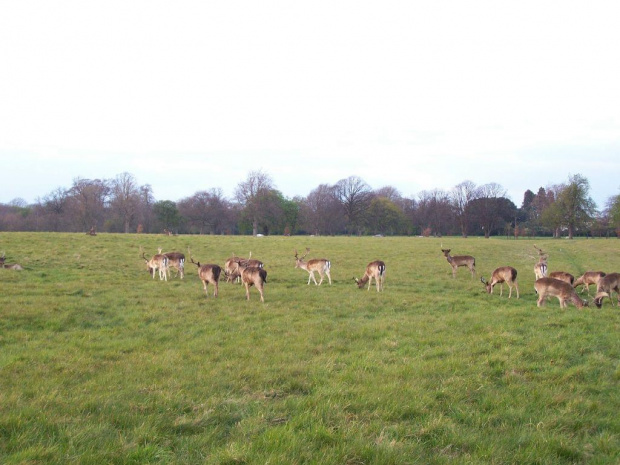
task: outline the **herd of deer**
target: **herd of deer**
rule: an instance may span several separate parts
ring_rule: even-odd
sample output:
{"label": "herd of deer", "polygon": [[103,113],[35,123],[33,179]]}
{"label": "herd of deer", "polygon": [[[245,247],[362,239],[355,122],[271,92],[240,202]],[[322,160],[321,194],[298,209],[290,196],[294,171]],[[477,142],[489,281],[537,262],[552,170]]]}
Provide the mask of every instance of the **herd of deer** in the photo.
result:
{"label": "herd of deer", "polygon": [[[589,285],[596,285],[596,292],[593,301],[598,308],[602,307],[603,299],[608,296],[613,306],[612,292],[616,292],[619,307],[620,305],[620,273],[605,273],[601,271],[588,271],[576,279],[572,274],[562,271],[555,271],[548,274],[548,254],[534,245],[539,255],[538,262],[534,265],[535,281],[534,287],[538,296],[537,305],[542,307],[547,297],[557,297],[562,308],[571,302],[580,309],[589,304],[580,298],[574,290],[579,286],[584,286],[581,292],[585,289],[590,297]],[[251,258],[251,251],[248,259],[234,255],[225,262],[224,273],[227,282],[241,283],[245,286],[246,298],[250,299],[250,287],[254,286],[259,291],[261,302],[264,302],[264,286],[267,282],[267,274],[263,262]],[[162,253],[162,248],[149,259],[141,249],[147,269],[154,279],[157,273],[161,280],[168,280],[171,270],[176,270],[176,276],[184,277],[185,254],[178,252]],[[295,250],[295,267],[309,272],[308,286],[312,280],[319,287],[326,275],[331,286],[331,261],[323,258],[304,261],[310,250],[306,247],[306,253],[302,256]],[[511,299],[513,286],[519,299],[519,290],[517,280],[517,270],[509,265],[494,269],[489,282],[484,277],[480,278],[488,294],[492,294],[495,285],[500,284],[500,296],[502,296],[504,283],[508,284]],[[369,291],[374,278],[377,293],[383,290],[385,280],[386,266],[383,261],[377,260],[368,264],[362,278],[353,278],[360,289],[367,285]],[[194,261],[188,248],[191,263],[195,264],[206,295],[208,296],[208,284],[214,285],[214,297],[218,297],[220,277],[223,269],[217,264],[204,264]],[[454,279],[459,267],[467,267],[473,279],[475,275],[475,257],[467,255],[450,256],[451,249],[440,248],[451,267]],[[0,254],[0,269],[24,270],[18,263],[9,264],[5,262],[5,253]],[[316,282],[315,271],[319,274],[320,280]]]}
{"label": "herd of deer", "polygon": [[[561,308],[566,308],[569,301],[580,309],[589,304],[578,296],[575,289],[579,286],[584,286],[581,291],[585,289],[590,297],[589,284],[596,285],[596,294],[593,300],[596,306],[601,309],[604,297],[609,297],[613,306],[612,292],[616,292],[618,296],[618,303],[620,307],[620,273],[605,273],[601,271],[588,271],[576,279],[572,274],[562,271],[555,271],[547,274],[548,267],[547,262],[549,255],[534,245],[540,258],[534,267],[534,271],[536,280],[534,286],[535,290],[538,295],[537,306],[543,306],[547,297],[557,297]],[[503,292],[503,284],[506,283],[510,289],[509,298],[511,298],[512,288],[515,287],[518,299],[519,293],[517,278],[517,270],[509,266],[504,266],[496,269],[492,273],[490,282],[483,277],[480,278],[487,292],[491,294],[495,285],[500,283],[500,297]],[[450,256],[451,249],[442,249],[442,252],[451,266],[453,277],[456,277],[456,273],[459,267],[467,267],[471,273],[472,279],[475,275],[475,258],[467,255],[459,256]]]}
{"label": "herd of deer", "polygon": [[[267,272],[264,268],[264,264],[259,260],[251,259],[251,251],[249,257],[245,259],[234,255],[226,261],[223,271],[227,282],[233,282],[242,283],[245,287],[246,299],[250,300],[249,288],[253,286],[260,292],[260,301],[264,303],[264,286],[267,281]],[[142,250],[142,257],[146,264],[147,269],[154,279],[157,273],[161,280],[167,280],[171,269],[176,270],[176,276],[184,277],[185,254],[178,252],[163,253],[161,248],[158,253],[149,259]],[[312,259],[303,261],[311,249],[307,248],[305,253],[301,258],[295,249],[295,267],[309,272],[308,286],[312,280],[316,286],[321,285],[326,275],[330,285],[332,284],[330,272],[331,266],[330,260],[324,259]],[[218,264],[202,264],[193,260],[190,249],[188,248],[189,260],[198,267],[198,275],[203,284],[204,291],[208,298],[208,284],[213,285],[214,289],[213,297],[217,297],[219,292],[219,281],[223,270]],[[369,291],[374,277],[377,292],[383,291],[386,267],[384,261],[374,261],[369,263],[364,274],[361,279],[353,278],[361,290],[367,282]],[[316,281],[315,272],[319,274],[320,280]]]}

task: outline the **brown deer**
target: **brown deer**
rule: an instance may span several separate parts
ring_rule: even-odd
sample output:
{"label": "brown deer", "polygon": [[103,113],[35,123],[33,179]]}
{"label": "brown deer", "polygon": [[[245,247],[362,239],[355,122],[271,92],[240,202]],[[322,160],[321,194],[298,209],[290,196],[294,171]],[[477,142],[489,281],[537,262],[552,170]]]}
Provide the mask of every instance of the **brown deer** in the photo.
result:
{"label": "brown deer", "polygon": [[544,306],[546,297],[557,297],[561,308],[566,308],[568,301],[572,302],[577,308],[582,308],[588,304],[579,298],[574,289],[569,283],[550,277],[544,277],[537,280],[534,285],[535,290],[538,295],[537,306],[539,307]]}
{"label": "brown deer", "polygon": [[505,282],[510,289],[508,298],[511,298],[513,284],[516,289],[517,295],[517,300],[519,297],[519,292],[517,280],[517,271],[514,267],[506,266],[504,267],[500,267],[494,270],[491,277],[491,281],[487,282],[482,276],[481,281],[485,286],[487,293],[492,294],[493,292],[493,288],[496,284],[500,284],[500,297],[503,293],[503,283]]}
{"label": "brown deer", "polygon": [[576,279],[573,284],[573,287],[576,288],[581,285],[584,286],[581,291],[582,294],[584,290],[587,290],[588,296],[590,296],[589,287],[590,284],[598,285],[599,280],[606,276],[606,273],[599,271],[587,271],[581,276]]}
{"label": "brown deer", "polygon": [[538,247],[534,245],[534,247],[537,251],[539,256],[539,261],[534,267],[535,279],[539,279],[547,276],[548,265],[547,264],[548,255]]}
{"label": "brown deer", "polygon": [[552,278],[563,281],[573,286],[574,280],[575,279],[573,275],[569,273],[561,271],[555,271],[550,273],[549,272],[549,277]]}
{"label": "brown deer", "polygon": [[385,263],[381,260],[377,260],[372,262],[368,264],[366,268],[365,273],[361,279],[353,278],[357,284],[359,289],[362,289],[365,285],[366,282],[368,282],[368,290],[370,289],[373,277],[375,280],[376,288],[377,292],[382,291],[384,286],[386,267]]}
{"label": "brown deer", "polygon": [[168,266],[168,259],[165,255],[161,254],[155,254],[150,260],[146,257],[144,251],[142,254],[143,259],[145,260],[147,269],[154,279],[156,271],[158,271],[160,280],[167,280]]}
{"label": "brown deer", "polygon": [[[307,262],[302,261],[307,255],[311,249],[306,248],[306,253],[299,259],[297,249],[295,252],[296,268],[300,268],[307,271],[309,274],[308,286],[311,280],[313,280],[315,284],[320,286],[323,281],[324,275],[327,275],[330,286],[332,283],[330,274],[331,262],[326,259],[312,259]],[[317,284],[314,274],[315,271],[319,273],[320,280]]]}
{"label": "brown deer", "polygon": [[255,259],[251,259],[252,252],[250,250],[249,259],[244,259],[240,257],[236,257],[234,253],[232,257],[227,260],[225,264],[225,269],[226,281],[229,282],[235,281],[240,282],[242,277],[236,272],[237,268],[236,264],[240,264],[246,267],[252,267],[263,268],[264,266],[263,262]]}
{"label": "brown deer", "polygon": [[252,286],[256,287],[260,294],[260,299],[264,304],[264,286],[267,282],[267,271],[262,268],[254,267],[249,267],[246,263],[242,262],[241,263],[237,262],[235,273],[240,275],[242,283],[244,284],[246,292],[246,299],[250,300],[249,288]]}
{"label": "brown deer", "polygon": [[6,258],[5,256],[5,252],[2,252],[2,254],[0,257],[0,268],[13,270],[17,271],[21,271],[23,270],[22,266],[16,263],[10,264],[12,263],[5,263]]}
{"label": "brown deer", "polygon": [[205,264],[201,265],[200,262],[196,262],[191,258],[191,254],[188,247],[188,252],[190,259],[191,263],[196,265],[198,269],[198,275],[203,284],[203,286],[207,299],[208,297],[208,284],[214,284],[214,292],[213,296],[216,297],[218,296],[219,288],[219,280],[222,270],[220,266],[216,264]]}
{"label": "brown deer", "polygon": [[[180,275],[180,279],[184,279],[184,274],[185,254],[178,252],[169,252],[164,254],[168,259],[168,277],[170,277],[171,269],[173,269],[176,271],[175,278]],[[162,250],[163,249],[159,248],[157,253],[162,254]]]}
{"label": "brown deer", "polygon": [[609,297],[613,307],[614,304],[612,298],[612,292],[616,292],[617,294],[618,305],[620,305],[620,273],[610,273],[601,279],[600,279],[597,285],[597,293],[594,299],[595,304],[598,308],[602,307],[604,297]]}
{"label": "brown deer", "polygon": [[472,256],[462,255],[464,256],[451,256],[450,253],[451,249],[442,249],[441,250],[452,268],[453,279],[454,277],[455,279],[458,267],[465,266],[470,270],[472,279],[475,275],[475,258]]}

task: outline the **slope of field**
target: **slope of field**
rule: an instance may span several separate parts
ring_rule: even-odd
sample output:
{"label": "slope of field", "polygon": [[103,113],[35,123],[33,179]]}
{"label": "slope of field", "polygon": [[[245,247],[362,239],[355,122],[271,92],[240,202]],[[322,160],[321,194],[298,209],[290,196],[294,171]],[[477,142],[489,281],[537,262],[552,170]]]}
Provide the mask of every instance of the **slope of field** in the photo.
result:
{"label": "slope of field", "polygon": [[[556,299],[537,309],[533,287],[537,245],[549,253],[549,270],[565,270],[577,276],[587,270],[620,271],[620,240],[522,240],[466,238],[235,237],[0,233],[0,250],[5,250],[8,262],[20,262],[25,271],[0,270],[0,464],[40,463],[371,464],[534,464],[617,463],[620,459],[620,309],[606,301],[603,308],[561,309]],[[241,286],[221,283],[219,298],[206,298],[193,263],[186,264],[186,278],[161,282],[147,274],[139,247],[152,256],[157,250],[191,252],[196,262],[222,264],[233,253],[262,260],[268,273],[264,305],[253,288],[249,303]],[[485,294],[479,278],[506,264],[517,268],[521,299]],[[333,285],[307,286],[308,273],[295,267],[294,251],[308,248],[310,257],[331,259]],[[385,292],[359,290],[351,278],[362,275],[367,263],[378,258],[387,262]],[[476,256],[477,278],[461,267],[455,280],[440,248]]]}

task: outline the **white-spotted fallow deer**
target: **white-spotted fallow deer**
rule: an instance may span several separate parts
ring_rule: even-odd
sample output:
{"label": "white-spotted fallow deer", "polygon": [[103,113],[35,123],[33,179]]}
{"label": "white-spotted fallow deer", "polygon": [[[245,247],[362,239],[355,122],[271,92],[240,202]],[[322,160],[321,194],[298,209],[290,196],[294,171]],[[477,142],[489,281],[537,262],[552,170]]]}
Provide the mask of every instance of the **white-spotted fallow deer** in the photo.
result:
{"label": "white-spotted fallow deer", "polygon": [[597,285],[597,293],[594,299],[595,305],[599,308],[601,308],[604,297],[609,297],[613,307],[612,292],[616,292],[618,294],[617,298],[619,307],[620,305],[620,273],[610,273],[601,279],[600,279]]}
{"label": "white-spotted fallow deer", "polygon": [[[174,269],[176,271],[175,278],[180,275],[180,279],[184,279],[184,274],[185,254],[178,252],[169,252],[164,254],[168,259],[168,276],[170,276],[171,269]],[[162,254],[162,249],[158,249],[158,254]]]}
{"label": "white-spotted fallow deer", "polygon": [[466,255],[460,256],[451,256],[450,253],[451,249],[441,249],[441,250],[452,268],[453,279],[454,277],[455,279],[458,268],[462,266],[466,267],[470,270],[472,279],[475,275],[475,257]]}
{"label": "white-spotted fallow deer", "polygon": [[5,263],[6,258],[5,256],[5,252],[3,251],[0,257],[0,268],[13,270],[17,271],[21,271],[23,270],[22,266],[16,263]]}
{"label": "white-spotted fallow deer", "polygon": [[590,297],[589,286],[591,284],[597,286],[600,279],[606,276],[606,273],[601,271],[587,271],[581,276],[576,279],[573,284],[573,287],[576,288],[581,285],[584,286],[581,291],[582,294],[585,289]]}
{"label": "white-spotted fallow deer", "polygon": [[549,273],[548,277],[563,281],[567,283],[572,286],[573,286],[574,281],[575,279],[573,275],[569,273],[562,271],[556,271]]}
{"label": "white-spotted fallow deer", "polygon": [[573,287],[569,283],[550,277],[545,277],[537,280],[534,285],[535,290],[538,295],[537,306],[539,307],[544,306],[546,297],[557,297],[561,308],[566,308],[568,301],[572,302],[578,309],[588,305],[576,293]]}
{"label": "white-spotted fallow deer", "polygon": [[358,288],[362,289],[365,285],[368,281],[368,290],[370,289],[373,277],[375,280],[376,288],[377,292],[382,291],[384,286],[386,267],[385,263],[381,260],[377,260],[372,262],[368,264],[366,268],[365,273],[361,279],[353,278],[357,284]]}
{"label": "white-spotted fallow deer", "polygon": [[491,281],[487,282],[482,276],[481,281],[485,286],[487,293],[492,294],[493,292],[493,288],[496,284],[500,284],[500,297],[503,293],[503,283],[505,282],[509,287],[509,298],[511,298],[512,289],[513,285],[516,289],[517,295],[517,300],[519,297],[519,292],[517,280],[517,271],[514,267],[506,266],[504,267],[500,267],[494,270],[491,277]]}
{"label": "white-spotted fallow deer", "polygon": [[252,252],[250,251],[248,260],[240,257],[236,257],[233,252],[233,256],[226,261],[224,270],[225,272],[227,282],[232,282],[236,280],[239,284],[241,281],[241,276],[236,272],[237,266],[235,265],[239,264],[243,267],[250,267],[263,268],[264,266],[263,262],[255,259],[251,259]]}
{"label": "white-spotted fallow deer", "polygon": [[265,269],[257,267],[249,267],[245,261],[241,263],[237,262],[235,272],[239,274],[246,291],[246,299],[250,300],[249,287],[255,286],[260,294],[260,299],[264,304],[264,286],[267,282],[267,272]]}
{"label": "white-spotted fallow deer", "polygon": [[144,251],[142,254],[143,259],[145,260],[147,269],[154,279],[156,271],[158,271],[160,280],[167,280],[168,268],[168,259],[165,255],[161,254],[155,254],[150,260],[146,257]]}
{"label": "white-spotted fallow deer", "polygon": [[213,284],[214,288],[214,292],[213,296],[217,298],[219,291],[219,280],[222,270],[220,266],[216,264],[200,264],[200,262],[196,262],[191,258],[191,254],[188,247],[188,252],[191,263],[195,264],[198,269],[198,275],[203,284],[203,286],[207,299],[209,295],[208,292],[208,284]]}
{"label": "white-spotted fallow deer", "polygon": [[[328,259],[312,259],[307,262],[302,261],[307,255],[311,249],[306,248],[306,253],[299,259],[297,249],[295,252],[296,268],[300,268],[307,271],[309,274],[308,286],[311,280],[314,281],[315,285],[320,285],[323,281],[324,275],[327,275],[330,285],[332,284],[330,275],[331,263]],[[317,284],[314,274],[315,270],[319,274],[320,280]]]}

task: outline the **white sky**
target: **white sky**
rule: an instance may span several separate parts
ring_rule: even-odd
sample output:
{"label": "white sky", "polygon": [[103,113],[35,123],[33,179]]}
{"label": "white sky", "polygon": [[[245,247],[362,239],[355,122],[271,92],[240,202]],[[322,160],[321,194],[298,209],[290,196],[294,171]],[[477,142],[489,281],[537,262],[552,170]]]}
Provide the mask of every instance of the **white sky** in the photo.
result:
{"label": "white sky", "polygon": [[0,203],[21,197],[30,203],[60,187],[69,188],[75,178],[113,178],[124,171],[133,174],[139,184],[151,184],[157,200],[179,200],[201,190],[220,187],[229,198],[251,170],[263,169],[286,197],[306,196],[321,183],[331,184],[355,174],[375,189],[391,184],[407,197],[432,188],[449,189],[467,178],[478,185],[496,181],[520,207],[524,191],[567,181],[570,174],[581,174],[589,178],[592,196],[601,209],[608,197],[620,193],[620,3],[616,1],[436,1],[301,1],[288,0],[144,1],[140,0],[66,1],[0,0]]}

